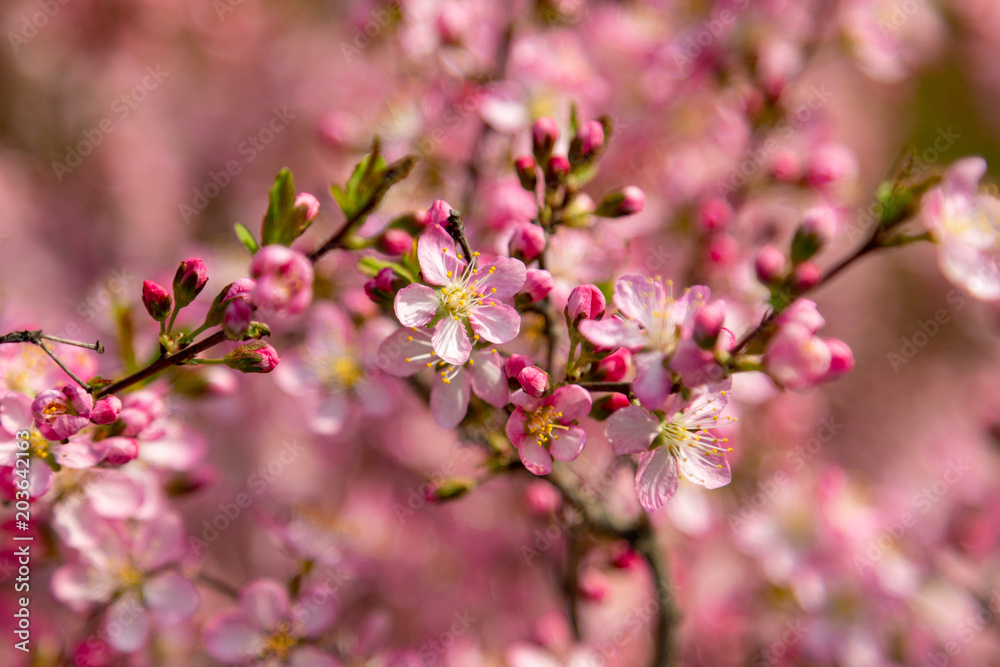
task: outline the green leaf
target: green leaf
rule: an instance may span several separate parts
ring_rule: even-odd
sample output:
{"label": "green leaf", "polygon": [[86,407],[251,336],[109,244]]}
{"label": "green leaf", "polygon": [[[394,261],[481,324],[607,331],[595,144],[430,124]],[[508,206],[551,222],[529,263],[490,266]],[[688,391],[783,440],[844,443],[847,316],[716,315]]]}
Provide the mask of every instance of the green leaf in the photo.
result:
{"label": "green leaf", "polygon": [[293,178],[290,170],[284,168],[278,174],[269,194],[269,207],[262,224],[261,241],[264,246],[273,244],[288,245],[297,238],[296,231],[290,223],[292,218],[292,208],[295,198],[295,191]]}
{"label": "green leaf", "polygon": [[247,227],[240,223],[235,223],[234,228],[235,232],[239,240],[248,252],[252,255],[258,251],[259,247],[251,231]]}

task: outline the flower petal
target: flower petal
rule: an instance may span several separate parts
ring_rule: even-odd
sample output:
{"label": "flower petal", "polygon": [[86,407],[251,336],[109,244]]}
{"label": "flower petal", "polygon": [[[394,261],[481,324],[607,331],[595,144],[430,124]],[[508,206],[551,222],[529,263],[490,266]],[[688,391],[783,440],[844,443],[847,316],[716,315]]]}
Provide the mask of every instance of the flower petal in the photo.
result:
{"label": "flower petal", "polygon": [[526,439],[525,434],[525,426],[527,418],[525,412],[519,407],[512,412],[506,423],[505,430],[507,436],[511,443],[515,448],[520,449],[522,442]]}
{"label": "flower petal", "polygon": [[523,438],[520,446],[518,450],[522,462],[529,471],[536,475],[546,475],[551,473],[553,461],[549,452],[534,440],[530,438]]}
{"label": "flower petal", "polygon": [[495,407],[503,407],[509,401],[509,390],[500,355],[494,352],[483,351],[471,353],[470,362],[466,368],[471,378],[473,390],[477,396]]}
{"label": "flower petal", "polygon": [[675,494],[678,484],[678,469],[677,462],[664,446],[651,452],[646,453],[641,456],[635,479],[636,492],[641,505],[647,512],[652,512],[658,509]]}
{"label": "flower petal", "polygon": [[30,430],[33,420],[31,408],[31,399],[25,395],[18,392],[8,392],[0,402],[0,428],[12,437],[20,430]]}
{"label": "flower petal", "polygon": [[640,323],[646,328],[650,328],[655,318],[654,313],[664,309],[666,297],[663,287],[660,282],[647,276],[631,274],[623,276],[617,281],[614,290],[613,302],[619,310],[627,317]]}
{"label": "flower petal", "polygon": [[729,484],[731,480],[731,470],[728,462],[722,454],[715,455],[699,452],[694,452],[693,448],[685,448],[679,463],[680,473],[689,481],[709,489],[715,489]]}
{"label": "flower petal", "polygon": [[587,440],[587,435],[584,430],[576,426],[571,426],[565,430],[560,430],[554,434],[554,438],[549,445],[549,450],[553,458],[562,461],[571,461],[577,458],[583,450]]}
{"label": "flower petal", "polygon": [[270,579],[259,579],[246,586],[241,593],[240,606],[246,619],[250,624],[266,631],[273,631],[288,614],[290,605],[288,594],[284,586],[280,582]]}
{"label": "flower petal", "polygon": [[663,365],[664,356],[662,352],[653,351],[640,354],[636,356],[637,375],[633,385],[633,392],[643,405],[651,409],[656,409],[661,406],[669,393],[671,385],[669,374]]}
{"label": "flower petal", "polygon": [[309,426],[314,432],[325,435],[333,435],[341,431],[350,411],[350,406],[343,391],[335,391],[322,396],[315,412],[309,420]]}
{"label": "flower petal", "polygon": [[121,653],[133,653],[144,647],[147,643],[149,627],[148,616],[142,604],[134,594],[127,594],[120,598],[110,606],[105,616],[105,634],[108,638],[108,643]]}
{"label": "flower petal", "polygon": [[614,317],[599,321],[593,320],[584,320],[579,325],[580,333],[592,343],[598,347],[612,349],[620,347],[635,348],[642,347],[646,339],[634,323]]}
{"label": "flower petal", "polygon": [[477,291],[487,297],[504,298],[511,298],[521,290],[526,278],[526,267],[521,261],[508,257],[498,256],[482,267],[478,269],[478,275],[484,276],[473,283],[478,286]]}
{"label": "flower petal", "polygon": [[433,351],[446,362],[456,365],[464,364],[468,360],[472,347],[468,334],[462,322],[452,317],[444,317],[436,326],[432,339]]}
{"label": "flower petal", "polygon": [[426,367],[426,363],[429,359],[426,355],[431,352],[431,333],[424,329],[403,328],[396,331],[388,336],[380,345],[374,363],[377,368],[389,374],[401,377],[407,377]]}
{"label": "flower petal", "polygon": [[442,377],[436,378],[431,391],[430,406],[431,414],[436,424],[442,428],[450,430],[458,426],[466,414],[470,398],[470,379],[467,373],[461,371],[447,383]]}
{"label": "flower petal", "polygon": [[309,637],[314,637],[319,635],[332,625],[337,615],[339,608],[335,594],[321,584],[306,589],[302,592],[292,610],[292,618],[296,626],[300,628],[302,636]]}
{"label": "flower petal", "polygon": [[465,263],[458,261],[454,241],[444,228],[439,225],[430,225],[418,239],[418,259],[424,280],[429,284],[442,286],[451,284],[459,274]]}
{"label": "flower petal", "polygon": [[397,293],[394,304],[394,310],[397,317],[402,324],[409,327],[425,325],[432,320],[439,307],[439,301],[435,291],[426,285],[413,284],[404,288]]}
{"label": "flower petal", "polygon": [[238,610],[227,610],[216,614],[207,620],[204,626],[202,639],[206,652],[215,659],[224,664],[237,664],[249,658],[251,647],[256,643],[258,634],[256,629],[252,627]]}
{"label": "flower petal", "polygon": [[615,452],[622,455],[636,453],[648,450],[654,440],[660,432],[660,421],[640,406],[629,406],[616,411],[608,418],[606,426],[606,435]]}
{"label": "flower petal", "polygon": [[144,599],[150,609],[163,624],[171,625],[182,622],[191,617],[199,607],[199,595],[194,585],[186,578],[175,572],[166,572],[144,583],[142,590]]}
{"label": "flower petal", "polygon": [[295,649],[289,657],[287,663],[289,667],[342,667],[342,663],[332,656],[322,652],[319,648],[312,646],[305,646]]}
{"label": "flower petal", "polygon": [[508,305],[497,302],[492,305],[483,305],[476,308],[469,314],[469,320],[474,332],[486,340],[498,344],[509,342],[519,334],[520,318],[516,310]]}
{"label": "flower petal", "polygon": [[563,415],[559,421],[565,423],[573,420],[580,419],[588,415],[592,407],[592,398],[589,392],[579,385],[571,384],[556,389],[549,400],[551,405]]}

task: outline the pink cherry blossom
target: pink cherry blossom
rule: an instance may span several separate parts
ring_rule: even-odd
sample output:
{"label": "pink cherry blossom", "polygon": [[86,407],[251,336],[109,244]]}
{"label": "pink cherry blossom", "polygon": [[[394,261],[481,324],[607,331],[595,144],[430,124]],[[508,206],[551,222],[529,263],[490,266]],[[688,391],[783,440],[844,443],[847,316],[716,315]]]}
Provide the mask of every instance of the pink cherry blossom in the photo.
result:
{"label": "pink cherry blossom", "polygon": [[463,364],[450,364],[434,351],[432,335],[426,329],[401,329],[387,337],[381,345],[376,363],[379,368],[390,374],[402,377],[408,377],[424,369],[434,369],[434,381],[431,389],[430,410],[434,420],[441,428],[452,429],[458,426],[466,414],[472,392],[490,404],[500,408],[507,404],[509,393],[502,360],[496,349],[474,349]]}
{"label": "pink cherry blossom", "polygon": [[304,310],[312,300],[312,286],[314,275],[312,264],[302,253],[281,245],[271,245],[261,248],[254,257],[250,270],[252,276],[257,282],[251,293],[253,305],[278,314],[294,315]]}
{"label": "pink cherry blossom", "polygon": [[670,391],[670,379],[665,363],[677,348],[682,325],[689,324],[710,297],[710,290],[702,285],[687,290],[678,300],[668,295],[659,281],[641,275],[625,275],[615,285],[613,301],[619,312],[618,316],[601,320],[584,320],[579,326],[581,334],[594,344],[606,348],[626,347],[640,352],[635,357],[637,376],[633,386],[634,394],[648,407],[659,407]]}
{"label": "pink cherry blossom", "polygon": [[212,658],[225,665],[239,665],[258,660],[293,665],[308,665],[312,667],[339,667],[341,663],[323,651],[312,642],[335,621],[338,611],[333,595],[321,588],[314,591],[306,588],[295,602],[290,599],[286,587],[278,581],[270,579],[259,579],[250,583],[240,592],[240,607],[216,613],[206,621],[203,631],[203,639],[206,650]]}
{"label": "pink cherry blossom", "polygon": [[558,388],[550,395],[544,398],[534,398],[520,390],[511,395],[511,400],[516,406],[506,425],[507,436],[518,451],[522,462],[529,471],[537,475],[544,475],[552,472],[553,458],[563,461],[571,461],[578,457],[586,444],[587,434],[578,424],[579,420],[589,414],[592,404],[590,393],[578,385],[567,385]]}
{"label": "pink cherry blossom", "polygon": [[89,424],[93,400],[87,392],[75,385],[67,385],[60,389],[50,389],[42,392],[32,401],[31,408],[38,430],[49,440],[63,440],[78,432]]}
{"label": "pink cherry blossom", "polygon": [[720,415],[727,405],[731,380],[701,388],[686,403],[675,393],[663,411],[650,412],[636,405],[616,410],[607,421],[606,436],[617,454],[642,453],[635,480],[636,493],[643,508],[651,512],[659,508],[676,493],[679,476],[708,489],[718,488],[730,483],[731,473],[724,452],[733,450],[723,444],[727,439],[714,436],[710,430],[724,423]]}
{"label": "pink cherry blossom", "polygon": [[468,327],[479,337],[494,343],[505,343],[517,336],[521,319],[515,309],[499,300],[512,297],[519,291],[525,280],[526,269],[521,261],[498,256],[482,267],[478,267],[478,252],[468,262],[456,253],[454,241],[440,225],[432,225],[418,240],[418,256],[424,281],[437,289],[421,284],[408,285],[398,293],[395,300],[395,312],[400,322],[406,327],[418,327],[430,324],[437,318],[433,336],[433,351],[449,364],[465,364],[473,347]]}
{"label": "pink cherry blossom", "polygon": [[182,553],[183,525],[179,516],[173,513],[165,513],[152,520],[126,525],[98,517],[85,505],[80,505],[73,512],[60,514],[55,527],[67,542],[79,549],[79,561],[62,566],[53,575],[51,587],[55,597],[75,610],[84,611],[105,604],[104,622],[107,627],[116,626],[116,632],[105,632],[115,650],[125,653],[137,652],[147,644],[153,625],[174,625],[188,619],[198,608],[199,596],[192,583],[173,568]]}
{"label": "pink cherry blossom", "polygon": [[947,171],[940,185],[927,192],[922,199],[921,217],[936,242],[940,244],[938,262],[942,272],[949,280],[977,298],[988,300],[1000,300],[1000,198],[976,189],[986,170],[986,162],[980,157],[971,157],[957,161]]}

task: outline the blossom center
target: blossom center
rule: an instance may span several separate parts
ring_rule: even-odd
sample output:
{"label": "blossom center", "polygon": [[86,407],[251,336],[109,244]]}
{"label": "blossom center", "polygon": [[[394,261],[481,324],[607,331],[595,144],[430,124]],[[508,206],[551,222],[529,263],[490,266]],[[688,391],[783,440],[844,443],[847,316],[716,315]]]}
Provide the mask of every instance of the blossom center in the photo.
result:
{"label": "blossom center", "polygon": [[569,427],[561,424],[555,421],[563,417],[563,413],[557,410],[552,406],[544,406],[529,414],[526,423],[526,431],[535,438],[539,445],[546,446],[551,440],[558,439],[558,433],[553,432],[554,429],[568,430]]}
{"label": "blossom center", "polygon": [[286,622],[282,622],[275,633],[269,636],[265,641],[264,651],[265,655],[271,654],[283,661],[289,657],[291,651],[298,643],[298,639],[290,634],[290,625]]}
{"label": "blossom center", "polygon": [[317,374],[320,380],[324,384],[348,388],[355,386],[363,377],[363,372],[361,368],[353,358],[347,355],[328,358],[319,368]]}

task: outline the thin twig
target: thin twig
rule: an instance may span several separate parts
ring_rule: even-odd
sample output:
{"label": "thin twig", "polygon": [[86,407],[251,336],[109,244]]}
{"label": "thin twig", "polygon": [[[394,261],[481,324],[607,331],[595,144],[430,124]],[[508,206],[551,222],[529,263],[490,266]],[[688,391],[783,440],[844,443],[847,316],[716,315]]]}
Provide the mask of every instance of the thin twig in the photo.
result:
{"label": "thin twig", "polygon": [[40,339],[37,344],[57,365],[79,385],[89,393],[92,393],[93,389],[68,368]]}
{"label": "thin twig", "polygon": [[203,573],[196,574],[195,580],[210,587],[219,592],[237,601],[240,596],[239,590],[232,586],[210,575]]}
{"label": "thin twig", "polygon": [[174,354],[162,357],[143,369],[101,389],[95,394],[95,398],[118,392],[134,384],[142,381],[170,367],[181,363],[214,346],[227,340],[225,333],[221,330],[208,337]]}
{"label": "thin twig", "polygon": [[92,344],[62,338],[41,333],[40,332],[39,338],[65,344],[92,350],[97,352],[99,354],[103,354],[105,350],[103,345],[98,341]]}

